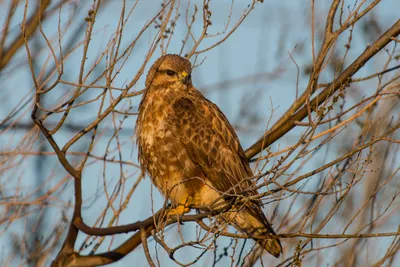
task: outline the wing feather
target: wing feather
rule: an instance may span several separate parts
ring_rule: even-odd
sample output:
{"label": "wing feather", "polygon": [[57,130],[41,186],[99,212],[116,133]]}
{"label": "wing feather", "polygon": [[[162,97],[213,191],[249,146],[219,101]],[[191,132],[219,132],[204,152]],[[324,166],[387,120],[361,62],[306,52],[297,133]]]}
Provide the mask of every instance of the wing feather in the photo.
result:
{"label": "wing feather", "polygon": [[[247,189],[255,185],[250,179],[244,179],[253,176],[251,169],[241,146],[233,128],[217,106],[206,99],[200,93],[191,97],[187,95],[176,100],[173,105],[173,111],[168,120],[172,133],[181,143],[188,153],[194,163],[198,165],[201,169],[214,188],[221,192],[226,194],[225,199],[231,194],[242,193],[242,190]],[[255,227],[257,223],[250,223],[250,228],[246,223],[238,227],[248,226],[250,231],[255,231],[261,234],[275,233],[261,209],[262,205],[260,201],[253,200],[245,203],[243,208],[244,214],[248,213],[265,226],[261,228]],[[260,241],[260,244],[276,256],[282,251],[279,241],[272,240],[274,241]],[[256,195],[258,191],[255,190],[246,192],[246,195]]]}
{"label": "wing feather", "polygon": [[[222,192],[237,193],[252,186],[252,182],[243,178],[247,178],[253,175],[238,139],[232,127],[218,107],[204,98],[186,96],[177,99],[173,105],[173,112],[168,121],[176,132],[172,134],[179,138],[181,142],[194,162],[200,166],[207,177],[215,188]],[[249,192],[254,194],[257,192]]]}
{"label": "wing feather", "polygon": [[[248,189],[255,185],[250,179],[244,179],[254,176],[245,155],[235,131],[226,118],[216,105],[206,99],[199,92],[199,95],[181,97],[176,100],[173,105],[173,114],[169,117],[168,122],[173,130],[172,135],[176,136],[187,151],[193,162],[199,166],[214,188],[228,197],[232,194],[242,193],[243,189]],[[256,200],[245,203],[245,209],[252,215],[259,220],[273,233],[272,229],[261,209],[261,202]],[[247,191],[245,195],[257,195],[257,190]]]}

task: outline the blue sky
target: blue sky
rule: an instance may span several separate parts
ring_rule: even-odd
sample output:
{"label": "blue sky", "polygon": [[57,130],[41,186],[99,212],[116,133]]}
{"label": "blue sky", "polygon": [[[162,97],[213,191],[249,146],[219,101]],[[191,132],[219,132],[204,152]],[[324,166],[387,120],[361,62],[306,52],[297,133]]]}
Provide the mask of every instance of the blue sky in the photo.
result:
{"label": "blue sky", "polygon": [[[309,80],[304,71],[311,61],[310,1],[266,1],[262,4],[257,4],[255,9],[237,30],[227,41],[200,56],[205,62],[193,71],[193,84],[221,108],[231,122],[237,127],[242,146],[246,148],[259,138],[264,131],[273,106],[272,122],[276,121],[286,110],[295,98],[297,68],[289,57],[289,51],[300,67],[299,91],[303,90]],[[83,218],[88,225],[94,223],[106,204],[103,189],[102,165],[98,163],[85,168],[83,181],[84,201]],[[153,192],[148,177],[139,186],[127,208],[120,217],[119,224],[127,223],[146,218],[152,214],[152,197],[155,210],[163,204],[163,200],[154,187]],[[87,58],[90,63],[106,46],[117,25],[121,7],[121,1],[111,1],[98,15],[92,41]],[[134,76],[144,58],[149,44],[157,32],[152,28],[138,43],[132,55],[114,82],[114,86],[121,87]],[[160,1],[140,1],[128,22],[122,42],[122,47],[135,37],[144,23],[158,10]],[[7,101],[7,107],[0,111],[0,119],[8,113],[18,102],[22,95],[32,94],[32,82],[28,68],[20,69],[18,75],[10,75],[6,82],[6,88],[19,88],[15,95],[3,96]],[[372,13],[380,23],[383,30],[389,27],[398,17],[400,2],[395,0],[384,0]],[[227,19],[231,1],[219,1],[210,5],[213,12],[211,31],[217,32],[223,29]],[[185,33],[184,16],[186,8],[184,4],[179,11],[182,15],[167,53],[178,53]],[[97,105],[90,106],[76,110],[70,121],[84,126],[96,117]],[[65,64],[65,74],[63,79],[75,82],[79,69],[82,47]],[[358,56],[369,42],[363,36],[361,27],[355,27],[353,44],[349,56],[348,62]],[[140,247],[112,266],[128,266],[134,262],[138,267],[146,264],[142,248]],[[123,160],[137,161],[137,149],[131,138],[124,136]],[[324,21],[330,1],[316,1],[316,18],[318,30],[324,29]],[[108,165],[106,171],[107,188],[112,188],[120,177],[119,165]],[[26,170],[20,170],[27,190],[34,184],[34,179],[28,170],[36,164],[33,160],[26,163]],[[250,1],[235,1],[231,21],[232,25],[240,16]],[[0,147],[14,147],[22,135],[14,132],[13,136],[0,137]],[[278,145],[285,146],[295,142],[301,130],[294,130],[272,147],[276,149]],[[370,62],[357,76],[374,73],[384,62],[376,60]],[[244,103],[248,103],[250,115],[258,122],[249,126],[248,121],[240,114],[240,106]],[[197,252],[185,248],[176,255],[184,262],[190,261]],[[50,20],[44,26],[44,30],[50,37],[57,33],[57,20]],[[169,244],[179,244],[176,225],[167,229]],[[127,188],[135,183],[137,169],[126,167],[124,172],[128,178]],[[54,183],[58,182],[65,174],[54,158],[45,161],[57,169],[57,178]],[[186,224],[182,227],[185,238],[194,237],[195,224]],[[231,83],[227,88],[217,85],[223,82],[248,77],[257,73],[256,78],[242,82]],[[164,266],[175,266],[158,245],[158,254]],[[96,146],[95,151],[101,156],[104,152],[109,138],[103,138]],[[60,197],[65,201],[72,200],[73,190],[71,181],[68,188]],[[88,1],[87,8],[78,11],[76,24],[85,17],[92,1]],[[135,119],[131,117],[124,122],[124,129],[133,131]],[[61,143],[71,137],[70,133],[61,132],[54,137]],[[204,257],[196,266],[205,266],[213,259],[212,255]],[[198,36],[202,27],[201,19],[194,24],[194,33]],[[15,57],[14,62],[25,61],[25,51],[23,50]],[[127,239],[127,235],[118,235],[113,242],[113,246]],[[137,90],[144,88],[144,74],[133,89]],[[55,217],[60,216],[60,211],[56,207],[49,209],[48,213]],[[59,97],[60,92],[69,90],[69,86],[61,86],[54,94],[54,98]],[[66,6],[61,13],[61,21],[67,20],[69,10]],[[333,75],[327,72],[321,76],[321,81],[330,81]],[[19,33],[18,21],[13,22],[12,34]],[[40,66],[46,63],[46,53],[36,62]],[[100,127],[112,128],[111,120],[107,119]],[[147,67],[145,72],[160,54],[158,49]],[[218,40],[212,39],[200,45],[200,49]],[[149,245],[155,260],[154,241],[150,241]],[[64,37],[64,41],[70,38],[74,30],[69,30]],[[25,121],[30,121],[29,111],[22,116]],[[135,108],[140,98],[130,99]],[[308,168],[315,167],[320,162],[311,162]],[[81,243],[85,236],[80,235],[77,245]],[[338,46],[345,44],[346,38],[339,41]],[[47,97],[47,103],[51,103],[53,95]],[[202,1],[190,1],[201,6]],[[226,243],[228,239],[221,238],[221,244]],[[127,1],[128,7],[132,5],[134,1]],[[102,245],[99,250],[106,249],[107,245]],[[120,107],[129,104],[127,99]],[[0,10],[0,17],[4,14],[4,10]],[[81,34],[75,38],[84,39]],[[83,139],[82,146],[89,139]],[[47,222],[50,227],[55,222]],[[7,68],[2,74],[7,75]],[[187,49],[192,47],[190,42]]]}

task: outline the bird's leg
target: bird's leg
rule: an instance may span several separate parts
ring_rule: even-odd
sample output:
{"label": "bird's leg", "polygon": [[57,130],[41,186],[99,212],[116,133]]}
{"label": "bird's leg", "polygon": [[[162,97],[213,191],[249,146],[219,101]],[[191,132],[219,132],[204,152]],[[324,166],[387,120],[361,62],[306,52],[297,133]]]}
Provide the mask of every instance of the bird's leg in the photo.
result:
{"label": "bird's leg", "polygon": [[167,218],[172,216],[183,215],[186,213],[190,212],[190,205],[193,201],[191,196],[187,195],[183,200],[182,202],[181,200],[177,206],[177,207],[170,209],[167,214]]}
{"label": "bird's leg", "polygon": [[189,212],[190,210],[191,209],[183,204],[179,204],[176,208],[173,208],[168,211],[167,215],[168,217],[178,215],[182,215]]}
{"label": "bird's leg", "polygon": [[175,216],[179,216],[178,221],[182,226],[183,224],[184,223],[180,221],[180,217],[184,215],[184,214],[189,212],[190,210],[190,208],[185,205],[180,204],[175,208],[173,208],[168,211],[167,216],[167,220]]}

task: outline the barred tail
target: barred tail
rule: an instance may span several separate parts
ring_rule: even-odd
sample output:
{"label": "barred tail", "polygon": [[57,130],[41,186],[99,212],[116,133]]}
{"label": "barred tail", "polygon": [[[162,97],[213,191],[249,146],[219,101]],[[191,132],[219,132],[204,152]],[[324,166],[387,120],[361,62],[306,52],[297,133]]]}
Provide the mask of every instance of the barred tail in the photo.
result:
{"label": "barred tail", "polygon": [[[282,247],[280,242],[279,239],[259,239],[255,241],[261,246],[272,255],[278,259],[282,252]],[[265,233],[261,235],[266,235],[271,233]]]}
{"label": "barred tail", "polygon": [[[231,222],[233,226],[239,230],[250,235],[258,236],[262,236],[275,235],[274,231],[264,215],[264,214],[257,215],[253,215],[254,213],[246,209],[238,212],[227,213],[225,218]],[[283,250],[279,239],[262,239],[254,238],[254,240],[268,252],[278,259]]]}

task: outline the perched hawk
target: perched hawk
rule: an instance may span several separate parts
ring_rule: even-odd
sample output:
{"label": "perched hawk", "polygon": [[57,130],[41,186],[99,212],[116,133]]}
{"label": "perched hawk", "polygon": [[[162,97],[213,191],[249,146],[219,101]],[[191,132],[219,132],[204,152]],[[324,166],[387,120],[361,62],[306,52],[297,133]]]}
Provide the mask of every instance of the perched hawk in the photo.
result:
{"label": "perched hawk", "polygon": [[[141,164],[148,172],[154,184],[172,203],[175,208],[173,212],[182,214],[192,208],[210,207],[216,209],[236,197],[244,190],[254,186],[250,179],[245,179],[254,176],[233,128],[218,107],[207,99],[192,85],[191,76],[191,65],[189,61],[178,55],[169,54],[161,57],[152,66],[147,76],[146,83],[146,90],[141,100],[136,130],[139,150],[139,159]],[[222,216],[224,221],[232,225],[239,230],[247,234],[262,236],[275,233],[262,211],[260,202],[252,200],[236,206]],[[276,258],[281,254],[282,248],[279,239],[258,239],[257,242]],[[258,191],[254,190],[244,194],[245,196],[256,195]]]}

